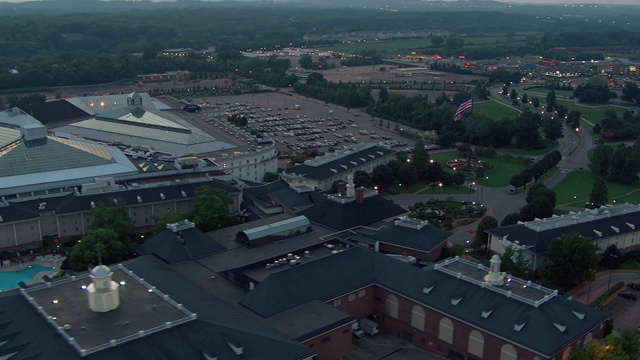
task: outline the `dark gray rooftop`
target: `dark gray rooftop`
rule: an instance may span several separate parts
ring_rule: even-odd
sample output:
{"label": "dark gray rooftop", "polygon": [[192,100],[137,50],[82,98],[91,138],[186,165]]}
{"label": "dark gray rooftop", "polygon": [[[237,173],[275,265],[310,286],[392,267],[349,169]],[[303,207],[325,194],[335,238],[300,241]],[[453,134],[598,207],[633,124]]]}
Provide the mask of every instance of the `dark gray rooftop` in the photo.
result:
{"label": "dark gray rooftop", "polygon": [[394,224],[386,227],[379,231],[362,233],[356,229],[359,234],[352,239],[354,240],[374,244],[378,242],[400,246],[406,248],[429,252],[447,240],[453,233],[445,231],[427,223],[414,226],[406,226],[408,222],[416,222],[412,220],[402,219],[394,222]]}
{"label": "dark gray rooftop", "polygon": [[517,298],[475,283],[446,272],[435,270],[434,266],[420,269],[372,251],[357,246],[325,258],[275,273],[270,276],[242,299],[239,303],[264,317],[269,317],[314,300],[326,301],[369,285],[382,287],[434,310],[528,349],[545,357],[554,357],[563,349],[610,318],[610,314],[577,302],[554,296],[536,306]]}
{"label": "dark gray rooftop", "polygon": [[339,230],[346,230],[357,226],[368,225],[380,221],[400,216],[409,212],[393,202],[378,195],[367,197],[360,203],[353,201],[342,203],[334,201],[325,201],[298,213],[304,215],[311,221],[332,229]]}
{"label": "dark gray rooftop", "polygon": [[[202,258],[224,250],[226,248],[193,226],[189,226],[191,227],[176,229],[169,227],[164,230],[152,238],[147,240],[142,244],[138,246],[138,251],[142,254],[149,254],[157,257],[170,264],[186,260]],[[184,220],[190,224],[194,224]]]}
{"label": "dark gray rooftop", "polygon": [[171,299],[168,295],[162,293],[152,285],[145,281],[123,266],[112,266],[113,275],[112,280],[119,284],[120,306],[110,312],[100,313],[89,310],[86,287],[92,282],[88,273],[53,283],[45,283],[22,290],[24,296],[54,329],[64,336],[71,345],[83,356],[149,335],[196,319],[196,315]]}
{"label": "dark gray rooftop", "polygon": [[531,251],[535,253],[542,253],[546,252],[551,242],[560,236],[571,233],[577,233],[583,236],[597,241],[602,238],[614,237],[631,232],[635,232],[636,228],[640,228],[640,207],[635,205],[623,204],[615,206],[585,211],[544,219],[538,219],[533,221],[500,227],[488,230],[487,232],[511,242],[517,241]]}
{"label": "dark gray rooftop", "polygon": [[270,326],[282,333],[289,338],[302,342],[326,332],[333,330],[338,326],[354,322],[356,319],[333,307],[321,301],[315,300],[285,311],[271,317],[267,320]]}
{"label": "dark gray rooftop", "polygon": [[395,151],[385,147],[375,145],[370,147],[364,146],[359,146],[354,150],[347,150],[341,153],[331,153],[321,157],[306,161],[304,164],[295,166],[285,170],[285,173],[292,176],[303,176],[307,178],[319,180],[327,179],[344,172],[380,158],[389,154],[395,153]]}

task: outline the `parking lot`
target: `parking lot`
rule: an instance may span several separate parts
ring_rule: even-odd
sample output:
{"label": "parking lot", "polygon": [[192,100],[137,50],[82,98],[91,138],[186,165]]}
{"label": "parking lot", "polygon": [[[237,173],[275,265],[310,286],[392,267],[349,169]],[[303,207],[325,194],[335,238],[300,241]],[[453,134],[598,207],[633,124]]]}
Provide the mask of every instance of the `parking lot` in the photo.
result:
{"label": "parking lot", "polygon": [[[622,329],[629,328],[635,329],[640,327],[640,300],[636,300],[618,295],[617,297],[608,303],[605,310],[612,313],[614,320],[614,331],[621,331]],[[624,289],[627,291],[636,295],[636,297],[640,299],[640,291],[632,289]]]}
{"label": "parking lot", "polygon": [[209,114],[224,112],[230,115],[245,116],[248,121],[248,127],[258,132],[265,138],[273,139],[282,154],[302,152],[306,150],[316,149],[324,153],[331,147],[335,148],[361,142],[376,143],[393,148],[399,149],[413,148],[415,142],[394,132],[395,123],[386,121],[380,127],[380,119],[375,119],[357,110],[349,110],[333,105],[287,93],[260,93],[234,96],[213,97],[193,100],[202,104],[204,114],[200,117],[205,122]]}

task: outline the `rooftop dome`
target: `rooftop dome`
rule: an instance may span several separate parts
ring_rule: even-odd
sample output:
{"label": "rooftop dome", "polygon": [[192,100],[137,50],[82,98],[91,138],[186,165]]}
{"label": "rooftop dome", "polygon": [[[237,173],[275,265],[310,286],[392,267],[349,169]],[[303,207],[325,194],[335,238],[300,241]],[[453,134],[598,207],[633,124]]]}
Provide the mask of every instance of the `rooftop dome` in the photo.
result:
{"label": "rooftop dome", "polygon": [[95,279],[101,279],[110,277],[112,273],[109,267],[105,265],[101,265],[94,267],[91,271],[91,277]]}

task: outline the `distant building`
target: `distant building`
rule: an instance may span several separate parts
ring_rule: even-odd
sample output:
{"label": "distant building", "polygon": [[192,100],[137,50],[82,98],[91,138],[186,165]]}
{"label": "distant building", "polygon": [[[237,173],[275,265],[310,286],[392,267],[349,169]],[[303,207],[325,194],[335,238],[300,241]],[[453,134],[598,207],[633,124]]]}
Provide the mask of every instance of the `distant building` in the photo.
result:
{"label": "distant building", "polygon": [[344,150],[334,152],[308,160],[303,164],[297,165],[282,171],[281,178],[290,183],[296,185],[300,185],[305,184],[323,191],[329,190],[334,181],[345,179],[349,175],[353,175],[356,171],[360,170],[371,173],[374,168],[379,165],[384,165],[394,158],[395,151],[378,145],[362,143]]}
{"label": "distant building", "polygon": [[600,253],[604,252],[609,245],[614,245],[623,252],[640,249],[640,206],[624,204],[594,209],[588,209],[575,213],[530,221],[491,229],[486,231],[489,235],[489,248],[495,253],[503,255],[507,247],[511,247],[523,253],[531,262],[534,270],[544,265],[547,250],[553,241],[559,236],[576,232],[586,238],[590,238],[598,246]]}
{"label": "distant building", "polygon": [[72,237],[80,237],[90,232],[92,219],[90,213],[92,208],[116,198],[121,198],[125,201],[129,217],[132,221],[134,228],[143,229],[154,225],[153,217],[168,212],[187,212],[195,196],[195,190],[202,185],[226,190],[233,200],[229,210],[236,212],[240,210],[241,192],[236,188],[220,181],[203,178],[195,181],[182,181],[178,183],[158,183],[154,185],[132,185],[128,187],[118,186],[113,180],[105,179],[99,183],[85,184],[84,189],[86,193],[63,190],[40,192],[32,195],[14,196],[4,196],[0,202],[0,249],[20,251],[41,246],[43,236],[49,236],[62,240]]}

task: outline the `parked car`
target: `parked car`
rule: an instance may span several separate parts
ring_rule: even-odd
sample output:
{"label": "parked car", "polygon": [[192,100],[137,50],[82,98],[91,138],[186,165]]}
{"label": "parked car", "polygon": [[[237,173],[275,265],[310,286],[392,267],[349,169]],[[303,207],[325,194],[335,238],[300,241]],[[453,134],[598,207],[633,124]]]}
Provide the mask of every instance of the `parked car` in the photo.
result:
{"label": "parked car", "polygon": [[633,300],[637,300],[637,294],[631,291],[627,290],[622,292],[618,295],[620,296],[627,299]]}

